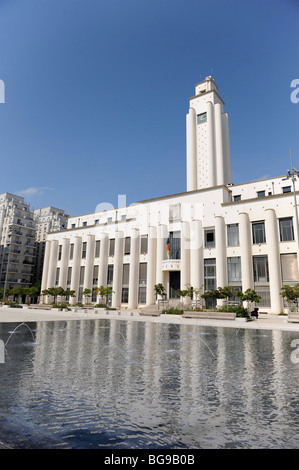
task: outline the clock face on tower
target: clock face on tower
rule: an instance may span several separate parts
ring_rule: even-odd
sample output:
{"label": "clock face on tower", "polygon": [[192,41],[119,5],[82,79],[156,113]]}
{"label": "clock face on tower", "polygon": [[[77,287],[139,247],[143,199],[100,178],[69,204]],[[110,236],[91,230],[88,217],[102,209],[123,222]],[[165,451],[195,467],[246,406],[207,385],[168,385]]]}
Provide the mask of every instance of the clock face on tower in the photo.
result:
{"label": "clock face on tower", "polygon": [[197,116],[197,124],[205,123],[207,120],[207,114],[206,112],[198,115]]}

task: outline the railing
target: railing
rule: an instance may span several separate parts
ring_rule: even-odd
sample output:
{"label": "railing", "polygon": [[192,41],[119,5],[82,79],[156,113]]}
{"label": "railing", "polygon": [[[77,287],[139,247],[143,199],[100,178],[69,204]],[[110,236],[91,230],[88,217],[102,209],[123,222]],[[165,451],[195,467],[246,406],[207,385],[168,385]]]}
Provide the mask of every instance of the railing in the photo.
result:
{"label": "railing", "polygon": [[166,308],[169,307],[169,300],[167,299],[159,299],[158,302],[158,310],[160,310],[160,305],[162,308]]}

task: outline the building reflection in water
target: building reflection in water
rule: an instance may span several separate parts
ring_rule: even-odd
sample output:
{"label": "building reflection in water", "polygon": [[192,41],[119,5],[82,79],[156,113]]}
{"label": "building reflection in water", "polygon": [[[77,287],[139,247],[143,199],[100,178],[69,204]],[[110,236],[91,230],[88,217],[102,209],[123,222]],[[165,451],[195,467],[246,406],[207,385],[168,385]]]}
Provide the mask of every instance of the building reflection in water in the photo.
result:
{"label": "building reflection in water", "polygon": [[[35,343],[30,345],[28,332],[23,331],[11,339],[8,345],[5,368],[1,369],[0,416],[12,416],[11,423],[16,422],[18,431],[11,434],[20,446],[105,447],[147,448],[196,447],[200,448],[239,447],[296,447],[299,424],[299,403],[297,397],[299,381],[299,366],[291,362],[291,342],[297,334],[293,332],[237,329],[117,320],[73,321],[63,322],[41,322],[30,324],[35,337]],[[31,438],[23,440],[24,431],[31,423]],[[0,332],[3,338],[9,335],[2,323]]]}

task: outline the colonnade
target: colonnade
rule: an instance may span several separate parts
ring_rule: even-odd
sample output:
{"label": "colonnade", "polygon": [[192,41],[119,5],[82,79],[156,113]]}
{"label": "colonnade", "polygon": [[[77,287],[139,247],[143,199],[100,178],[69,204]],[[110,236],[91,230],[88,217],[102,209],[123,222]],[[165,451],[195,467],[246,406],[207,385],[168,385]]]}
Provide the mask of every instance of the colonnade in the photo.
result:
{"label": "colonnade", "polygon": [[[140,253],[140,244],[141,238],[139,229],[132,229],[131,234],[130,255],[124,255],[125,237],[123,231],[116,231],[115,236],[115,249],[113,257],[109,257],[109,238],[108,233],[102,233],[100,237],[100,252],[99,257],[95,259],[95,235],[89,234],[84,237],[76,236],[71,240],[68,238],[47,240],[46,244],[42,284],[42,290],[57,285],[64,288],[68,287],[76,292],[76,296],[69,301],[73,303],[77,303],[79,287],[92,289],[93,285],[93,266],[98,265],[98,285],[107,285],[107,276],[108,264],[113,264],[112,306],[117,308],[121,306],[123,281],[122,276],[124,262],[129,264],[129,290],[127,308],[134,308],[138,307],[139,275],[139,263],[146,263],[147,267],[146,296],[145,304],[149,305],[155,303],[154,284],[162,283],[166,288],[169,277],[169,270],[180,270],[181,289],[185,289],[188,284],[197,289],[204,284],[204,258],[216,258],[216,279],[217,287],[228,285],[227,257],[226,224],[223,216],[215,216],[215,247],[208,251],[203,245],[203,229],[201,220],[181,221],[181,255],[180,260],[167,260],[166,249],[166,241],[169,234],[167,225],[149,226],[148,232],[147,254]],[[276,313],[281,312],[283,308],[280,293],[282,282],[277,219],[274,209],[265,209],[265,228],[267,236],[267,241],[260,254],[268,256],[271,305],[271,310]],[[251,239],[251,223],[248,213],[242,211],[239,215],[239,245],[235,251],[235,256],[241,257],[242,290],[255,288],[253,268],[253,256],[257,249],[253,253],[253,247]],[[83,265],[85,269],[84,284],[79,286],[80,269]],[[86,257],[82,260],[82,252],[83,242],[86,243]],[[70,282],[67,286],[68,268],[72,269]],[[70,247],[73,243],[73,258],[69,259]],[[172,268],[171,261],[177,261],[176,267]],[[59,276],[57,280],[57,268],[59,268]]]}

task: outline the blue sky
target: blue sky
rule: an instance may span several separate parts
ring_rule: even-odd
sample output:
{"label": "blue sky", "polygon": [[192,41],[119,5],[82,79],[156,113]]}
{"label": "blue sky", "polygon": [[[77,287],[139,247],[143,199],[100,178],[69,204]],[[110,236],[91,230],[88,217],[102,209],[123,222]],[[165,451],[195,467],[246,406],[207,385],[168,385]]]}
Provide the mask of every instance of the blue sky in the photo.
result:
{"label": "blue sky", "polygon": [[189,106],[188,98],[194,95],[194,85],[209,75],[213,76],[229,115],[232,177],[234,184],[285,174],[290,165],[289,152],[291,147],[295,166],[299,167],[299,104],[291,101],[291,81],[299,78],[298,46],[299,42],[299,2],[295,0],[25,0],[0,0],[0,78],[5,84],[5,103],[0,103],[0,153],[1,171],[0,192],[23,194],[32,209],[52,205],[74,215],[93,212],[98,204],[108,202],[117,207],[118,194],[126,194],[127,203],[186,191],[185,117]]}

